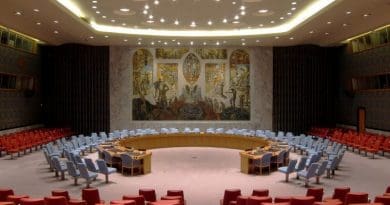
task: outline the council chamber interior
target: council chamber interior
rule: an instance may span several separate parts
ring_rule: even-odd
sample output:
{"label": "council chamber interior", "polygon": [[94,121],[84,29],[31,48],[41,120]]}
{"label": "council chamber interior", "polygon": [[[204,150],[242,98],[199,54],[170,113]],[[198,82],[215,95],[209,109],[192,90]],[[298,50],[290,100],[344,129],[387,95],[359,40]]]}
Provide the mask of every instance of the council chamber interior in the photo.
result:
{"label": "council chamber interior", "polygon": [[140,205],[336,205],[361,204],[390,205],[389,169],[390,137],[390,3],[386,0],[161,0],[33,0],[2,0],[0,14],[0,205],[86,205],[109,204]]}

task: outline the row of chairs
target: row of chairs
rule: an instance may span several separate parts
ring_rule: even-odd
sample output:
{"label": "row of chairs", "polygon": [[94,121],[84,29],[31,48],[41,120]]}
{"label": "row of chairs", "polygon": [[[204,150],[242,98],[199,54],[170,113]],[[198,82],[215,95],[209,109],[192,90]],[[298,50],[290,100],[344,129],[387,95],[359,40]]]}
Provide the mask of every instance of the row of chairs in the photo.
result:
{"label": "row of chairs", "polygon": [[39,129],[28,130],[14,133],[0,136],[0,157],[2,156],[2,152],[4,152],[8,155],[13,159],[15,153],[19,158],[21,153],[27,154],[27,151],[32,152],[33,148],[36,150],[43,145],[49,142],[51,142],[57,139],[63,138],[72,134],[72,130],[65,128],[37,128]]}
{"label": "row of chairs", "polygon": [[[220,200],[220,205],[273,205],[334,205],[365,204],[369,204],[370,201],[368,193],[362,192],[351,192],[351,187],[335,187],[332,197],[323,197],[324,192],[323,188],[308,188],[305,195],[297,196],[277,196],[273,199],[269,195],[269,189],[257,189],[253,190],[251,195],[242,195],[241,190],[239,189],[225,189],[223,199]],[[383,205],[390,205],[390,186],[389,186],[384,194],[376,196],[374,202],[376,203],[380,203]]]}
{"label": "row of chairs", "polygon": [[[81,199],[75,199],[70,197],[68,191],[64,190],[51,190],[51,196],[47,196],[43,198],[30,198],[30,196],[25,194],[21,195],[15,195],[13,189],[7,188],[0,188],[0,205],[20,205],[18,204],[25,205],[101,205],[105,204],[105,200],[102,200],[99,193],[99,190],[95,188],[86,188],[82,189],[81,194]],[[185,205],[186,201],[185,202],[184,194],[183,190],[167,190],[166,195],[162,196],[159,201],[157,198],[156,191],[153,189],[139,189],[138,194],[127,194],[122,196],[122,199],[115,200],[111,200],[109,204],[138,205],[145,205],[146,202],[149,205]]]}

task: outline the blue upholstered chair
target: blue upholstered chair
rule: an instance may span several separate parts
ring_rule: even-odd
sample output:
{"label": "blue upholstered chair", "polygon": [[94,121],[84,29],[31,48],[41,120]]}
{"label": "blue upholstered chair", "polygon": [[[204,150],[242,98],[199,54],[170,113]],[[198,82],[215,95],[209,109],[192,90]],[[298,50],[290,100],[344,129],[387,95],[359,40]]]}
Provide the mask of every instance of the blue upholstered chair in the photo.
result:
{"label": "blue upholstered chair", "polygon": [[70,161],[67,161],[66,164],[68,172],[68,174],[74,178],[74,184],[77,185],[77,181],[80,176],[80,173],[76,168],[74,163]]}
{"label": "blue upholstered chair", "polygon": [[116,168],[108,167],[107,166],[104,160],[99,159],[97,160],[96,161],[96,162],[99,168],[99,173],[104,174],[105,176],[105,182],[108,183],[109,181],[109,180],[108,176],[113,173],[116,173],[117,169]]}
{"label": "blue upholstered chair", "polygon": [[77,166],[79,170],[80,174],[80,177],[84,178],[86,181],[86,187],[89,188],[90,186],[91,181],[96,179],[98,175],[97,173],[88,171],[86,165],[82,163],[78,163]]}
{"label": "blue upholstered chair", "polygon": [[88,170],[92,172],[99,172],[99,168],[94,163],[92,160],[93,159],[88,158],[84,158],[84,161],[86,165]]}
{"label": "blue upholstered chair", "polygon": [[290,160],[288,166],[280,167],[279,166],[278,171],[283,173],[287,176],[286,177],[285,181],[288,182],[289,180],[289,174],[294,172],[295,171],[295,167],[297,163],[297,160]]}
{"label": "blue upholstered chair", "polygon": [[312,163],[307,170],[303,170],[298,172],[297,174],[300,178],[301,177],[305,179],[305,187],[308,187],[309,181],[309,179],[314,177],[316,176],[316,172],[319,166],[319,164],[317,163]]}
{"label": "blue upholstered chair", "polygon": [[80,155],[74,154],[73,157],[75,161],[75,163],[83,163],[84,165],[84,162]]}
{"label": "blue upholstered chair", "polygon": [[55,156],[51,158],[52,161],[54,166],[56,177],[57,177],[59,172],[61,172],[61,180],[65,180],[65,171],[67,171],[67,169],[66,165],[62,162],[60,160],[57,156]]}
{"label": "blue upholstered chair", "polygon": [[211,134],[215,133],[215,129],[213,128],[207,128],[206,131],[206,133],[210,133]]}
{"label": "blue upholstered chair", "polygon": [[[298,172],[304,170],[306,166],[307,157],[304,156],[303,158],[302,156],[298,164],[295,169],[295,172]],[[299,178],[298,173],[296,177],[298,180]]]}
{"label": "blue upholstered chair", "polygon": [[268,153],[270,152],[263,154],[263,156],[259,159],[254,160],[253,163],[253,164],[255,168],[258,167],[260,171],[260,174],[262,174],[262,170],[263,168],[267,168],[267,166],[270,174],[271,162],[272,153]]}
{"label": "blue upholstered chair", "polygon": [[285,155],[286,151],[285,150],[281,150],[283,151],[280,151],[276,158],[273,158],[275,159],[271,161],[272,164],[276,164],[276,167],[279,168],[279,165],[283,165],[284,163]]}
{"label": "blue upholstered chair", "polygon": [[129,154],[121,154],[120,157],[121,157],[122,165],[122,169],[121,171],[123,175],[125,169],[130,169],[131,173],[132,176],[134,172],[135,167],[136,168],[141,172],[141,168],[142,168],[140,160],[136,160],[132,158]]}
{"label": "blue upholstered chair", "polygon": [[324,160],[320,165],[316,172],[315,171],[316,179],[316,183],[319,184],[320,182],[320,177],[325,173],[327,165],[328,165],[328,161],[326,160]]}

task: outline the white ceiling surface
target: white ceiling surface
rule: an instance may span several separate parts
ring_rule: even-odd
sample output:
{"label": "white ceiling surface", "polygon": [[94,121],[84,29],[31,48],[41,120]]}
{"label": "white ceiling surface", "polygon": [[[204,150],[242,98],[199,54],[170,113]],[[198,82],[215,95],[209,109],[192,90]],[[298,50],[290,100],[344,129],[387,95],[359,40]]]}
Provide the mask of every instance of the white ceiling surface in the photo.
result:
{"label": "white ceiling surface", "polygon": [[[240,45],[251,46],[285,46],[303,44],[313,44],[325,46],[335,45],[348,38],[388,24],[390,19],[390,0],[339,0],[288,33],[264,36],[211,38],[191,37],[156,37],[134,36],[122,34],[102,33],[93,30],[89,24],[76,17],[64,8],[54,0],[2,0],[0,10],[0,24],[39,39],[49,44],[57,45],[67,43],[82,43],[92,45],[135,45],[148,46],[152,44],[156,46],[188,46],[192,40],[194,45],[204,45],[213,46],[219,41],[219,45],[234,46]],[[259,24],[263,24],[263,27],[273,26],[282,24],[297,13],[314,0],[222,0],[218,1],[214,0],[160,0],[158,5],[154,5],[154,0],[98,0],[96,4],[89,0],[74,0],[87,15],[88,19],[93,20],[100,24],[141,28],[187,30],[195,29],[210,30],[222,29],[259,28]],[[144,6],[149,4],[148,15],[143,14]],[[233,24],[235,14],[240,16],[238,24]],[[120,8],[128,8],[131,12],[119,12]],[[152,13],[154,23],[146,23]],[[241,14],[241,5],[245,6],[245,16]],[[262,9],[267,9],[268,13],[262,14],[258,13]],[[189,27],[192,21],[196,22],[196,27]],[[175,19],[179,20],[179,25],[174,24]],[[19,10],[23,15],[14,15]],[[225,17],[228,23],[221,22]],[[160,22],[160,18],[164,18],[165,22]],[[208,21],[212,21],[212,25],[208,25]],[[292,6],[297,9],[292,11]],[[97,9],[101,14],[96,14]],[[366,18],[363,14],[369,14]],[[295,6],[291,2],[296,2]],[[96,9],[91,7],[96,5]],[[38,12],[33,10],[38,8]],[[58,31],[57,35],[54,31]]]}

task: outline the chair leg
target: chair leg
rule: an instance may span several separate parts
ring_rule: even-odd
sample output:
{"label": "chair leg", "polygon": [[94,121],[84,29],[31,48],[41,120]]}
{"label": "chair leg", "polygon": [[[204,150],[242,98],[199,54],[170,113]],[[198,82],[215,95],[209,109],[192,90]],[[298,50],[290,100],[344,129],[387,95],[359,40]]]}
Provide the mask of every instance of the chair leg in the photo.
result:
{"label": "chair leg", "polygon": [[108,174],[106,174],[105,177],[105,182],[108,183],[109,181]]}
{"label": "chair leg", "polygon": [[309,187],[309,180],[307,179],[305,179],[305,187]]}
{"label": "chair leg", "polygon": [[316,176],[316,183],[319,184],[320,182],[320,176]]}
{"label": "chair leg", "polygon": [[286,177],[285,181],[288,182],[289,180],[289,175],[290,174],[286,173]]}
{"label": "chair leg", "polygon": [[65,172],[63,171],[61,171],[61,180],[65,180]]}
{"label": "chair leg", "polygon": [[78,185],[77,180],[78,182],[78,178],[76,176],[74,179],[74,185]]}

